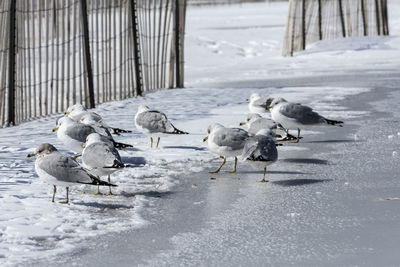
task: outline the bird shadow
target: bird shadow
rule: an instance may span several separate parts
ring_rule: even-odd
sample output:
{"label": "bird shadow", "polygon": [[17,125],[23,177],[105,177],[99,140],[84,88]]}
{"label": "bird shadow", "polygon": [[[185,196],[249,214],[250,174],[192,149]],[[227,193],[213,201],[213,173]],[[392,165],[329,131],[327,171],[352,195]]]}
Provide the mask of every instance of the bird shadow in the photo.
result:
{"label": "bird shadow", "polygon": [[163,148],[168,149],[185,149],[190,150],[203,151],[207,149],[204,147],[188,146],[163,146]]}
{"label": "bird shadow", "polygon": [[[268,170],[267,173],[268,174],[284,174],[301,175],[311,175],[314,173],[309,173],[294,171],[272,171]],[[250,174],[263,174],[263,171],[242,171],[239,173]]]}
{"label": "bird shadow", "polygon": [[300,186],[314,184],[318,183],[329,182],[333,180],[331,179],[289,179],[285,180],[273,181],[271,183],[281,186],[285,187],[296,186]]}
{"label": "bird shadow", "polygon": [[354,143],[365,142],[365,140],[361,140],[347,139],[334,139],[330,140],[323,140],[307,141],[302,143]]}
{"label": "bird shadow", "polygon": [[152,190],[154,191],[132,192],[120,192],[120,194],[118,195],[125,197],[134,197],[138,195],[140,195],[153,198],[162,198],[167,197],[175,193],[171,192],[160,192],[156,191]]}
{"label": "bird shadow", "polygon": [[286,162],[293,163],[310,164],[316,164],[327,165],[328,163],[328,161],[326,160],[317,159],[313,158],[287,158],[285,159],[281,159],[281,161]]}
{"label": "bird shadow", "polygon": [[132,151],[137,152],[138,151],[142,151],[144,150],[134,147],[128,147],[121,149],[124,151]]}
{"label": "bird shadow", "polygon": [[134,208],[134,205],[115,204],[108,203],[94,202],[74,202],[74,205],[76,205],[90,207],[101,209],[129,209]]}
{"label": "bird shadow", "polygon": [[121,157],[122,161],[127,164],[131,164],[136,166],[137,165],[145,165],[147,162],[145,158],[143,157]]}

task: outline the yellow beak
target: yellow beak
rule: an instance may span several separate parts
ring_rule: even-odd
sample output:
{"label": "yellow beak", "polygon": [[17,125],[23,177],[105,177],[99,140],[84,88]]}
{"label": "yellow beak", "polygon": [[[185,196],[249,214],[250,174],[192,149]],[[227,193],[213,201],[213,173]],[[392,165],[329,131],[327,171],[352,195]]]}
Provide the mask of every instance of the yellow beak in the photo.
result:
{"label": "yellow beak", "polygon": [[77,123],[82,123],[82,121],[80,120],[78,120]]}
{"label": "yellow beak", "polygon": [[272,108],[271,106],[268,106],[264,109],[268,110]]}
{"label": "yellow beak", "polygon": [[82,146],[84,149],[86,147],[86,143],[83,143]]}
{"label": "yellow beak", "polygon": [[52,132],[54,132],[58,130],[58,127],[56,127],[52,129]]}
{"label": "yellow beak", "polygon": [[205,136],[207,137],[203,138],[203,142],[207,141],[209,136]]}
{"label": "yellow beak", "polygon": [[67,115],[71,113],[70,112],[67,111],[63,114]]}
{"label": "yellow beak", "polygon": [[239,125],[241,126],[246,125],[246,122],[240,122]]}
{"label": "yellow beak", "polygon": [[27,158],[33,157],[37,155],[35,153],[31,153],[27,155]]}
{"label": "yellow beak", "polygon": [[250,98],[247,98],[246,101],[250,101]]}

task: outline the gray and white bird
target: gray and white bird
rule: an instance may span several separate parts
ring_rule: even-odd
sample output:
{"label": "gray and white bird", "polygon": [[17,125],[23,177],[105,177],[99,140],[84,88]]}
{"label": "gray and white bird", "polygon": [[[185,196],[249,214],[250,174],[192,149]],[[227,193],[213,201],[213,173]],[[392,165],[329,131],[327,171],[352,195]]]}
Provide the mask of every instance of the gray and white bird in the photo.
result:
{"label": "gray and white bird", "polygon": [[53,191],[52,202],[54,202],[56,191],[56,186],[66,186],[66,201],[60,202],[67,204],[69,201],[69,186],[79,184],[99,185],[106,186],[117,186],[101,180],[95,176],[91,174],[81,166],[79,164],[75,159],[58,151],[52,144],[44,143],[39,146],[35,151],[35,153],[28,154],[27,157],[37,156],[35,163],[35,169],[40,178],[46,182],[53,185]]}
{"label": "gray and white bird", "polygon": [[287,131],[287,132],[291,129],[297,129],[298,131],[296,142],[299,142],[300,138],[300,129],[308,126],[325,125],[336,125],[342,127],[343,121],[331,120],[324,117],[315,112],[309,107],[298,103],[294,103],[288,102],[282,98],[275,98],[272,102],[269,108],[271,112],[271,116],[273,120],[282,125]]}
{"label": "gray and white bird", "polygon": [[272,132],[274,139],[280,138],[282,138],[278,140],[281,141],[296,140],[296,137],[287,133],[287,131],[284,127],[273,120],[269,118],[265,118],[260,115],[256,113],[250,113],[247,117],[245,122],[240,122],[240,126],[246,125],[249,133],[254,135],[261,130],[265,129],[269,129]]}
{"label": "gray and white bird", "polygon": [[218,173],[226,162],[227,157],[234,157],[235,161],[234,168],[230,173],[235,173],[237,166],[237,156],[241,155],[244,146],[246,141],[249,137],[248,132],[242,129],[238,128],[227,128],[222,125],[218,123],[212,123],[208,128],[208,134],[203,140],[204,142],[208,140],[208,146],[211,151],[219,155],[223,159],[222,163],[218,169],[209,173]]}
{"label": "gray and white bird", "polygon": [[80,104],[75,104],[69,107],[68,107],[65,113],[67,115],[71,118],[76,121],[80,120],[84,115],[89,114],[91,115],[92,119],[99,123],[100,124],[114,134],[119,135],[121,134],[119,133],[129,133],[132,131],[113,127],[109,126],[99,114],[88,110],[87,111],[86,107]]}
{"label": "gray and white bird", "polygon": [[249,138],[246,142],[241,156],[241,160],[245,161],[250,164],[253,168],[258,169],[264,170],[264,174],[262,179],[257,182],[269,182],[264,178],[266,177],[267,167],[277,161],[278,157],[278,152],[275,143],[273,139],[273,133],[268,129],[263,129],[258,131],[256,135]]}
{"label": "gray and white bird", "polygon": [[133,147],[132,145],[118,142],[115,141],[112,135],[107,127],[103,126],[100,122],[96,121],[96,117],[91,113],[86,113],[76,122],[81,123],[90,126],[99,134],[105,138],[102,138],[103,141],[107,142],[106,138],[110,140],[112,143],[117,149],[123,149],[127,147]]}
{"label": "gray and white bird", "polygon": [[[110,143],[105,142],[102,140],[102,136],[97,133],[92,133],[87,137],[86,141],[83,145],[84,148],[82,154],[82,163],[84,167],[94,174],[98,176],[108,176],[108,181],[110,184],[110,175],[118,170],[127,167],[122,161],[120,156],[116,148]],[[108,194],[112,195],[111,188],[110,186]],[[99,187],[96,194],[100,194]]]}
{"label": "gray and white bird", "polygon": [[156,110],[152,110],[148,107],[144,105],[140,105],[137,112],[135,116],[135,124],[138,130],[145,134],[150,136],[150,146],[153,147],[153,137],[158,137],[156,148],[158,148],[159,143],[161,135],[182,134],[189,134],[185,132],[178,129],[168,120],[166,115],[161,112]]}
{"label": "gray and white bird", "polygon": [[251,113],[261,113],[259,114],[266,113],[267,111],[267,107],[270,106],[271,102],[275,99],[274,98],[268,95],[260,96],[259,94],[255,93],[254,93],[246,100],[249,101],[248,107]]}

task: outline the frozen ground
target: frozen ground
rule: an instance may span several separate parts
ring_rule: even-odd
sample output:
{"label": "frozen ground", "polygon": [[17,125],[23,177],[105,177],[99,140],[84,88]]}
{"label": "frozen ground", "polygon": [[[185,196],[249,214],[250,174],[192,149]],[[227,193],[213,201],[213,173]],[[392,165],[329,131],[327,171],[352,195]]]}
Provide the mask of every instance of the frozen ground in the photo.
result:
{"label": "frozen ground", "polygon": [[[51,132],[55,122],[55,117],[25,123],[16,127],[0,129],[0,204],[0,265],[52,265],[55,261],[70,265],[150,265],[154,266],[199,265],[354,265],[395,265],[399,262],[398,249],[400,220],[398,198],[400,194],[398,169],[400,148],[400,134],[398,105],[400,98],[398,90],[400,58],[400,4],[390,0],[391,37],[357,38],[318,43],[293,58],[280,58],[280,48],[288,5],[283,3],[194,8],[188,11],[186,58],[187,89],[156,92],[141,98],[105,104],[96,109],[110,124],[134,130],[132,134],[117,139],[132,144],[136,148],[121,153],[123,159],[135,166],[115,174],[112,179],[119,184],[113,197],[97,196],[82,193],[94,189],[76,186],[70,195],[72,203],[67,206],[51,203],[51,186],[41,183],[34,171],[34,162],[24,157],[39,144],[47,141],[65,149]],[[304,138],[299,145],[290,144],[280,148],[280,161],[270,168],[269,184],[255,183],[262,173],[241,164],[236,175],[220,174],[218,180],[211,180],[206,170],[216,167],[219,161],[201,141],[210,122],[220,122],[227,126],[237,126],[247,113],[245,100],[252,92],[270,93],[310,105],[324,115],[345,121],[345,127],[316,127],[303,132]],[[141,102],[165,112],[178,128],[189,131],[190,135],[161,139],[161,150],[149,150],[149,140],[135,130],[133,120],[137,107]],[[65,191],[59,190],[58,199],[63,198]],[[395,198],[391,202],[381,198]]]}

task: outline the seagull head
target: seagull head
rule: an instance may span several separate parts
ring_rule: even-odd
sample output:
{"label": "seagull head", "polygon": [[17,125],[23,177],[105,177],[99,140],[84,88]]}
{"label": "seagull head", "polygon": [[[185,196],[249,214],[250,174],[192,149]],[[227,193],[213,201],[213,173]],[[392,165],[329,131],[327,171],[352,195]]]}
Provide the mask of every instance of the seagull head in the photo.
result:
{"label": "seagull head", "polygon": [[81,123],[89,125],[96,122],[96,120],[95,120],[93,115],[92,114],[88,112],[89,113],[84,114],[79,120],[78,122]]}
{"label": "seagull head", "polygon": [[69,125],[75,123],[75,121],[69,117],[67,116],[63,116],[65,117],[60,118],[57,120],[57,124],[55,128],[53,128],[53,132],[57,131],[62,125]]}
{"label": "seagull head", "polygon": [[138,113],[141,113],[149,110],[151,109],[147,106],[143,104],[142,104],[138,106]]}
{"label": "seagull head", "polygon": [[210,124],[207,130],[208,134],[203,140],[203,142],[207,141],[210,134],[214,131],[220,128],[223,128],[224,126],[218,123],[213,123],[211,124]]}
{"label": "seagull head", "polygon": [[262,115],[260,115],[256,113],[249,113],[247,116],[246,121],[244,122],[240,122],[240,124],[238,125],[242,126],[247,124],[248,125],[255,121],[256,120],[262,117],[260,116]]}
{"label": "seagull head", "polygon": [[38,156],[38,157],[47,155],[52,153],[53,152],[57,151],[57,149],[52,145],[48,143],[43,143],[45,144],[41,144],[35,151],[35,153],[28,154],[27,157],[29,157]]}
{"label": "seagull head", "polygon": [[278,105],[279,104],[287,102],[284,98],[278,97],[279,98],[274,98],[274,99],[271,103],[267,108],[268,109],[270,109]]}
{"label": "seagull head", "polygon": [[92,133],[90,134],[86,137],[86,141],[85,142],[82,146],[83,147],[85,147],[93,143],[102,142],[103,142],[102,137],[100,134],[96,133]]}
{"label": "seagull head", "polygon": [[260,95],[257,93],[252,93],[250,97],[245,100],[252,102],[250,101],[254,101],[260,98]]}
{"label": "seagull head", "polygon": [[86,107],[80,104],[75,104],[67,108],[66,112],[64,113],[67,115],[73,112],[79,111],[79,112],[88,110],[86,108]]}

